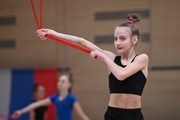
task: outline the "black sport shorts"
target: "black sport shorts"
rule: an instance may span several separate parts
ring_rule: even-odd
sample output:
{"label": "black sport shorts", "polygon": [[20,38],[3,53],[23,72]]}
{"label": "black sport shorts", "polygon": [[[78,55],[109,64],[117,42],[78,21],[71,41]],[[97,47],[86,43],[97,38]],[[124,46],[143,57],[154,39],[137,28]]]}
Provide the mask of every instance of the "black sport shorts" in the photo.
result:
{"label": "black sport shorts", "polygon": [[104,120],[144,120],[143,117],[141,110],[141,108],[133,109],[128,109],[116,108],[108,106],[108,108],[104,116]]}

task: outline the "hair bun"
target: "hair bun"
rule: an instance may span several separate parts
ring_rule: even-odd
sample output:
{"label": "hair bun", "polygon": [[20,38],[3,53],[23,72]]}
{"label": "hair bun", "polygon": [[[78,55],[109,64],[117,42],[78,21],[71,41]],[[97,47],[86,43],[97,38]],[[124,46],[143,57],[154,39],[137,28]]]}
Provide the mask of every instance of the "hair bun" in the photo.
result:
{"label": "hair bun", "polygon": [[132,13],[134,14],[129,14],[127,18],[129,23],[135,23],[140,21],[140,15],[136,13]]}

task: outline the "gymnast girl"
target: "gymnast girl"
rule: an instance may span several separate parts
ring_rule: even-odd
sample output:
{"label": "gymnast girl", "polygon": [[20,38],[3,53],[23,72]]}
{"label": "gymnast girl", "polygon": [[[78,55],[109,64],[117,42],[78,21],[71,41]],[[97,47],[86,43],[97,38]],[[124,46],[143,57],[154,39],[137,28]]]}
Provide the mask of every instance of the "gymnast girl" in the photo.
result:
{"label": "gymnast girl", "polygon": [[89,55],[94,59],[99,59],[104,62],[107,66],[109,71],[109,82],[110,98],[107,110],[104,116],[104,120],[144,120],[143,115],[141,111],[141,98],[143,90],[147,80],[148,74],[148,65],[149,59],[146,54],[139,54],[137,49],[140,42],[140,33],[138,28],[135,23],[140,21],[140,18],[138,14],[131,14],[127,16],[128,21],[120,24],[116,26],[114,33],[114,45],[120,55],[116,55],[108,50],[103,50],[87,40],[83,38],[71,35],[63,34],[50,29],[41,29],[37,30],[36,34],[43,40],[48,39],[44,36],[47,34],[66,40],[66,41],[78,44],[92,51]]}
{"label": "gymnast girl", "polygon": [[75,109],[75,110],[78,114],[82,120],[90,120],[85,114],[82,109],[79,103],[74,95],[70,93],[72,85],[72,81],[73,82],[70,75],[68,75],[64,74],[66,75],[61,75],[59,78],[57,85],[59,92],[59,93],[53,95],[45,99],[32,103],[26,107],[20,110],[15,111],[12,116],[12,118],[18,118],[23,114],[27,112],[35,109],[42,106],[46,106],[52,103],[56,106],[56,112],[57,120],[73,120],[72,115],[72,110]]}
{"label": "gymnast girl", "polygon": [[[30,111],[30,115],[28,116],[30,116],[30,120],[45,120],[46,112],[48,107],[46,106],[43,106],[39,107],[35,109]],[[32,87],[33,94],[34,98],[33,103],[41,100],[44,99],[45,93],[45,88],[42,86],[38,84],[34,84]]]}

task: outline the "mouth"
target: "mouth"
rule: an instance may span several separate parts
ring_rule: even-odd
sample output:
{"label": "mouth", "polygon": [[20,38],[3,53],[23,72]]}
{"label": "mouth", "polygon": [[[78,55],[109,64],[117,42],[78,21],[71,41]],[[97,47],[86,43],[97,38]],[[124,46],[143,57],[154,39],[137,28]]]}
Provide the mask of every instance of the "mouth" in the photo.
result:
{"label": "mouth", "polygon": [[117,47],[117,50],[122,50],[124,48],[122,47]]}

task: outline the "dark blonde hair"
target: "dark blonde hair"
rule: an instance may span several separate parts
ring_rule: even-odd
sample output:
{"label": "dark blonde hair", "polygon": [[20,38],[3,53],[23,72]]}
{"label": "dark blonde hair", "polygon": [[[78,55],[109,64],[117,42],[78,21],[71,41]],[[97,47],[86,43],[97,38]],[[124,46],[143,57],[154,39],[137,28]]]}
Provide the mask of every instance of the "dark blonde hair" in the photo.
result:
{"label": "dark blonde hair", "polygon": [[135,47],[136,52],[140,52],[140,46],[142,42],[140,38],[140,33],[138,27],[134,24],[140,21],[140,15],[136,13],[132,13],[134,14],[129,14],[127,17],[128,21],[127,22],[118,24],[117,27],[129,27],[131,32],[131,39],[133,36],[137,36],[138,37],[138,41]]}

